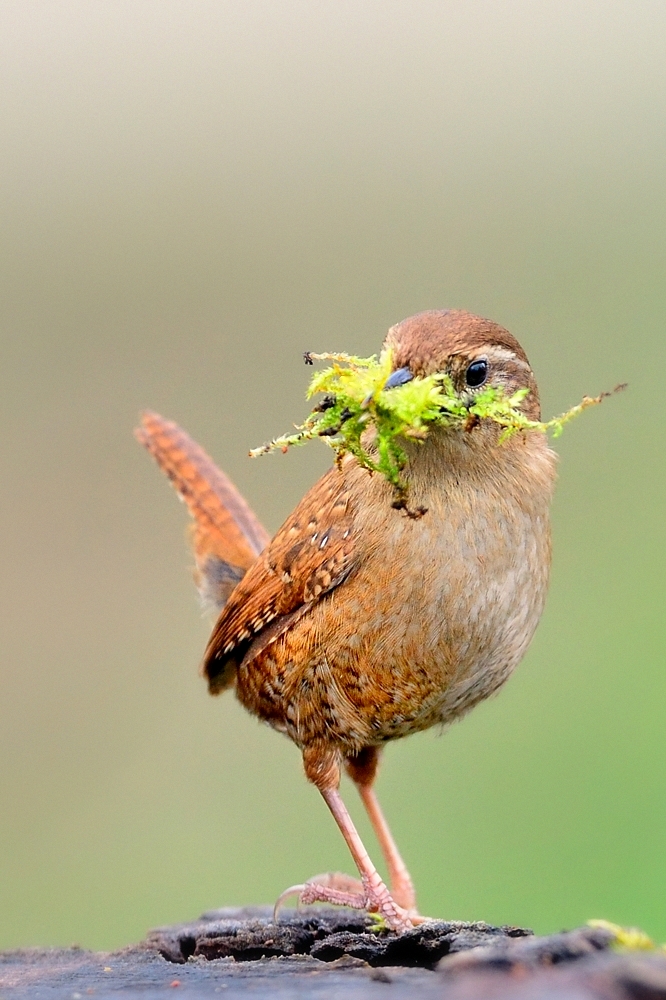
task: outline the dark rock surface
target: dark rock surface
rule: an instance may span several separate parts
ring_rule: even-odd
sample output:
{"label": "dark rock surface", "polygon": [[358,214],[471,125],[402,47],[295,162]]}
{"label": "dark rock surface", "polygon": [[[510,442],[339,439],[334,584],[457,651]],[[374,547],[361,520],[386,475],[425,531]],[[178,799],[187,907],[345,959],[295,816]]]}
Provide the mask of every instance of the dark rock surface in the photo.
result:
{"label": "dark rock surface", "polygon": [[172,989],[193,999],[242,996],[257,998],[334,1000],[360,1000],[364,998],[443,1000],[666,1000],[666,955],[656,953],[615,953],[608,931],[589,928],[540,938],[518,928],[499,928],[480,923],[431,922],[404,935],[372,932],[368,919],[356,913],[328,909],[286,913],[276,926],[267,909],[217,910],[192,923],[154,930],[143,943],[115,953],[92,953],[81,949],[25,950],[0,954],[0,1000],[42,997],[48,1000],[83,1000],[88,997],[130,1000],[162,1000]]}
{"label": "dark rock surface", "polygon": [[531,931],[512,927],[495,927],[482,923],[432,921],[401,935],[390,932],[374,933],[367,915],[355,911],[329,908],[282,912],[279,923],[273,923],[271,911],[266,908],[250,908],[243,910],[218,910],[205,914],[196,922],[154,930],[145,942],[171,962],[183,963],[193,956],[211,960],[230,957],[243,962],[281,956],[307,955],[327,963],[346,956],[359,959],[372,966],[395,966],[433,968],[443,956],[481,945],[488,945],[531,935]]}

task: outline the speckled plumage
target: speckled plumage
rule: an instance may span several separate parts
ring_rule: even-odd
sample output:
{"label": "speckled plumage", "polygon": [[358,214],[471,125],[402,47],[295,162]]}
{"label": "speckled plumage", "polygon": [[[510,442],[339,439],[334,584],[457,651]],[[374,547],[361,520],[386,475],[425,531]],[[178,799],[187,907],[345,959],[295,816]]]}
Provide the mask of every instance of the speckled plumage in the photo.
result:
{"label": "speckled plumage", "polygon": [[[335,466],[311,489],[252,564],[246,554],[263,530],[225,476],[221,492],[204,488],[205,505],[192,498],[192,484],[200,467],[194,442],[190,465],[179,428],[159,422],[139,433],[187,501],[196,521],[197,560],[204,594],[212,593],[221,611],[201,665],[213,694],[235,685],[238,698],[249,711],[287,735],[302,749],[306,775],[318,786],[350,848],[362,879],[356,895],[339,876],[318,877],[297,888],[304,902],[327,901],[376,909],[397,931],[418,922],[413,885],[379,807],[372,787],[382,744],[458,718],[504,683],[528,647],[544,606],[550,566],[549,506],[555,477],[555,457],[542,433],[528,431],[499,444],[500,429],[493,422],[471,422],[466,429],[434,429],[423,442],[407,441],[409,504],[424,515],[412,518],[393,506],[394,491],[380,475],[371,475],[348,456]],[[431,311],[393,326],[387,336],[395,368],[407,368],[414,376],[446,371],[462,395],[475,391],[466,382],[467,366],[482,359],[488,364],[488,383],[512,393],[526,386],[530,391],[522,406],[529,418],[540,419],[538,388],[525,353],[511,333],[491,322],[462,311]],[[388,864],[391,894],[366,853],[337,789],[342,763],[356,783]],[[229,595],[231,576],[242,560],[246,572]],[[235,559],[225,556],[225,531]],[[219,580],[209,569],[226,567]]]}
{"label": "speckled plumage", "polygon": [[[248,709],[287,734],[302,748],[318,745],[349,757],[364,748],[454,719],[501,686],[524,653],[539,619],[545,598],[550,560],[548,506],[553,460],[542,436],[533,435],[501,445],[492,477],[483,469],[486,443],[471,435],[412,449],[411,494],[429,513],[414,521],[392,509],[390,491],[383,480],[358,468],[352,459],[331,470],[306,497],[286,526],[287,538],[301,532],[299,513],[318,505],[318,495],[332,490],[340,499],[348,546],[340,546],[337,576],[322,568],[324,592],[289,609],[271,637],[262,634],[246,647],[237,672],[237,696]],[[232,627],[236,636],[244,639],[250,623],[277,613],[274,596],[256,612],[255,578],[271,564],[272,545],[232,596],[233,605],[222,617],[218,629]],[[315,535],[336,537],[330,523],[318,514],[305,521],[305,559],[320,556]],[[537,483],[524,479],[524,462],[540,467]],[[280,562],[270,576],[281,597]],[[247,609],[247,617],[238,622],[238,609]],[[318,575],[309,561],[307,577]]]}
{"label": "speckled plumage", "polygon": [[[228,661],[235,662],[237,695],[247,709],[291,737],[303,749],[344,757],[439,723],[449,723],[496,690],[507,678],[526,650],[544,606],[550,560],[549,505],[554,477],[554,456],[542,434],[519,435],[500,445],[495,424],[467,432],[437,430],[423,443],[409,443],[410,503],[427,508],[427,515],[413,520],[392,508],[390,488],[382,478],[359,468],[352,458],[333,468],[310,490],[233,593],[211,636],[204,667],[214,692],[229,675]],[[407,321],[403,345],[399,325],[388,336],[396,344],[397,364],[409,363],[409,349],[429,352],[429,368],[446,362],[453,372],[470,363],[460,313],[455,313],[438,358],[434,338],[442,336],[441,313]],[[523,351],[511,335],[485,320],[469,339],[484,356],[515,347],[515,358],[501,358],[525,384],[534,382]],[[420,326],[426,328],[425,348],[417,336]]]}

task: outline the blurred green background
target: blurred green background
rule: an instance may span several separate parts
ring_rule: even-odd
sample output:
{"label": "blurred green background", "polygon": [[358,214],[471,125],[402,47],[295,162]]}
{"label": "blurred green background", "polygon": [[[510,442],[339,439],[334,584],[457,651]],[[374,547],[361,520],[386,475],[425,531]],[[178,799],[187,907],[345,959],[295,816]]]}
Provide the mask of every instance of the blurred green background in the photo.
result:
{"label": "blurred green background", "polygon": [[[351,870],[345,846],[289,743],[247,716],[231,696],[210,700],[196,672],[207,633],[189,576],[184,509],[131,433],[139,409],[149,406],[182,423],[231,475],[269,527],[274,530],[331,459],[323,446],[251,462],[246,451],[305,414],[302,349],[374,352],[390,324],[425,308],[461,306],[500,321],[521,339],[538,374],[546,416],[626,379],[631,389],[575,422],[560,441],[560,481],[554,507],[554,572],[548,608],[527,658],[504,692],[440,738],[434,731],[389,747],[378,788],[429,915],[524,924],[546,932],[602,915],[666,938],[666,705],[664,590],[666,169],[666,8],[662,2],[491,0],[232,0],[5,1],[0,7],[2,197],[1,457],[0,946],[72,943],[109,948],[137,939],[151,926],[190,918],[216,905],[270,902],[287,885],[324,870]],[[367,830],[349,785],[346,793],[365,835]]]}

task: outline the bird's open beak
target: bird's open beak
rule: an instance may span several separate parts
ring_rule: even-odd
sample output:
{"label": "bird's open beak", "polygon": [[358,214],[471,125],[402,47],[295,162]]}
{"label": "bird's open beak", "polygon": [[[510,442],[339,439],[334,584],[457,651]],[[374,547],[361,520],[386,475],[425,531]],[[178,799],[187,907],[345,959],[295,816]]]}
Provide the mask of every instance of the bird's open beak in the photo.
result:
{"label": "bird's open beak", "polygon": [[412,380],[415,377],[408,367],[402,367],[393,372],[386,381],[383,387],[384,390],[391,389],[402,385]]}

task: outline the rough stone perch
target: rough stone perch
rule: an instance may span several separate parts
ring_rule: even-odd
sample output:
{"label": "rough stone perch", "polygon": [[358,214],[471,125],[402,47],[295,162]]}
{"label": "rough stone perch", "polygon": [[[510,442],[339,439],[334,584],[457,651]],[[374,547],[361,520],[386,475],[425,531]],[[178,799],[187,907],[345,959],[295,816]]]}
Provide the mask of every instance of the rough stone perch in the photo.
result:
{"label": "rough stone perch", "polygon": [[285,913],[276,925],[268,908],[211,911],[196,921],[152,931],[143,942],[114,953],[96,953],[80,949],[15,951],[0,955],[0,998],[6,1000],[40,996],[55,1000],[81,1000],[85,997],[163,998],[167,988],[184,990],[188,997],[237,996],[355,1000],[377,997],[400,1000],[417,996],[432,1000],[666,1000],[666,956],[661,954],[620,954],[611,949],[612,935],[604,929],[590,928],[536,938],[528,930],[514,927],[494,927],[483,923],[431,922],[401,935],[373,931],[371,921],[362,914],[324,908]]}

